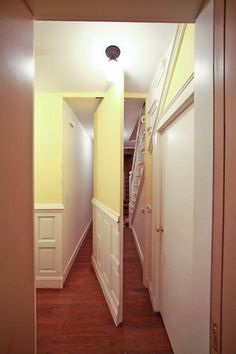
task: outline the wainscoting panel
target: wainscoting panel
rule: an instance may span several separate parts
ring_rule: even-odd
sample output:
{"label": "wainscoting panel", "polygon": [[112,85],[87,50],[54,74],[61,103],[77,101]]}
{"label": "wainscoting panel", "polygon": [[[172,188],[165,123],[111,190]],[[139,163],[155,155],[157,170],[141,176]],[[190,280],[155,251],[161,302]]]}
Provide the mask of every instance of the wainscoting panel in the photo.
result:
{"label": "wainscoting panel", "polygon": [[123,235],[119,218],[119,216],[114,213],[96,200],[93,200],[93,248],[92,263],[99,282],[103,291],[106,300],[115,323],[117,325],[122,321],[123,311]]}
{"label": "wainscoting panel", "polygon": [[64,209],[63,205],[51,205],[35,205],[35,253],[36,285],[37,288],[63,288],[62,263],[62,227],[61,222],[63,209]]}

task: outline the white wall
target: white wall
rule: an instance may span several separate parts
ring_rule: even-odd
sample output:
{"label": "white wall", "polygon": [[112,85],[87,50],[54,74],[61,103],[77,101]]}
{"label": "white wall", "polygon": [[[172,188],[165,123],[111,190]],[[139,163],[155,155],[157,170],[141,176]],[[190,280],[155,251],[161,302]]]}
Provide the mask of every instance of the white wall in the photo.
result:
{"label": "white wall", "polygon": [[191,354],[204,354],[209,353],[210,337],[210,296],[211,274],[211,250],[212,228],[212,196],[213,174],[213,1],[211,0],[205,6],[197,19],[196,26],[196,39],[195,47],[196,51],[195,72],[195,132],[194,193],[194,231],[193,254],[193,307],[192,317],[193,321],[193,342]]}
{"label": "white wall", "polygon": [[140,259],[141,263],[143,263],[144,252],[145,232],[145,215],[146,214],[142,213],[142,207],[145,211],[144,191],[144,185],[143,183],[141,187],[141,191],[139,199],[135,216],[132,227],[136,245]]}
{"label": "white wall", "polygon": [[[91,205],[93,173],[92,168],[92,157],[93,145],[92,141],[74,113],[65,101],[64,103],[63,126],[63,163],[62,170],[63,198],[64,208],[62,225],[62,245],[63,267],[63,271],[65,271],[69,261],[76,249],[80,244],[81,239],[92,217],[92,209]],[[74,123],[74,127],[73,127],[68,123]]]}

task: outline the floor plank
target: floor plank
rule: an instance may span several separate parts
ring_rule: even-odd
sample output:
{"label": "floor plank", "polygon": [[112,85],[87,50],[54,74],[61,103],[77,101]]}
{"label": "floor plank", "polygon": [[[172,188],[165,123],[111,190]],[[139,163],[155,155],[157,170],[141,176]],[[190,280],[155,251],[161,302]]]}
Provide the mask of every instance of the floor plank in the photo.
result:
{"label": "floor plank", "polygon": [[90,262],[92,250],[92,234],[90,230],[68,277],[63,290],[52,290],[47,289],[37,290],[37,354],[44,354],[144,354],[168,354],[173,353],[164,327],[160,316],[152,312],[148,293],[142,284],[142,272],[131,231],[125,227],[124,232],[124,323],[117,328],[115,327],[102,293],[94,273]]}

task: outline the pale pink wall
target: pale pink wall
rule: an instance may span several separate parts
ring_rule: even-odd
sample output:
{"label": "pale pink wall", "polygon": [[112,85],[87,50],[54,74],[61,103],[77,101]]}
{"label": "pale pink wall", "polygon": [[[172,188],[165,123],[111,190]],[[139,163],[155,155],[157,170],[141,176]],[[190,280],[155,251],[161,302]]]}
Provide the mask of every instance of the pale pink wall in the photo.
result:
{"label": "pale pink wall", "polygon": [[0,302],[0,353],[7,354],[13,354],[18,353],[31,354],[35,353],[35,321],[33,247],[33,209],[32,186],[32,107],[33,81],[29,74],[29,63],[33,63],[33,25],[32,16],[22,1],[17,0],[1,1],[0,20],[0,100],[1,114],[0,137],[0,202],[1,206],[0,219],[0,275],[1,279]]}

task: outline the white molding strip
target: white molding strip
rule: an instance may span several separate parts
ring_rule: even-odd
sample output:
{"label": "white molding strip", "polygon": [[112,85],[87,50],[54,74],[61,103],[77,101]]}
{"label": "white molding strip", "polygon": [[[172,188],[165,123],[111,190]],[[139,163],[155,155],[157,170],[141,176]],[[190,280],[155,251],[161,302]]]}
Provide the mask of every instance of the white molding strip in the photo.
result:
{"label": "white molding strip", "polygon": [[160,103],[158,109],[159,109],[159,113],[162,111],[169,88],[175,68],[179,53],[183,40],[184,35],[186,28],[187,24],[179,24],[176,31],[174,40],[170,56],[168,62],[164,84],[160,99]]}
{"label": "white molding strip", "polygon": [[143,255],[141,248],[139,244],[138,239],[134,226],[132,226],[131,230],[132,228],[132,230],[135,243],[136,247],[139,257],[139,259],[141,263],[142,267],[143,267],[144,258]]}
{"label": "white molding strip", "polygon": [[92,218],[91,218],[83,233],[76,246],[74,251],[67,264],[64,271],[63,272],[63,284],[64,284],[72,266],[79,251],[84,241],[92,223]]}
{"label": "white molding strip", "polygon": [[37,276],[36,279],[36,288],[41,288],[58,289],[62,289],[63,287],[63,277],[47,277]]}
{"label": "white molding strip", "polygon": [[164,75],[164,80],[161,92],[159,99],[157,110],[157,112],[154,123],[152,127],[151,137],[148,149],[151,153],[153,145],[153,139],[159,120],[159,118],[162,113],[162,111],[169,88],[172,78],[172,77],[178,57],[181,46],[186,28],[186,24],[179,24],[176,30],[176,31],[172,46],[169,56],[167,59],[167,63]]}
{"label": "white molding strip", "polygon": [[157,309],[154,293],[152,283],[150,279],[148,281],[148,289],[151,302],[152,306],[154,312],[159,312],[158,307]]}
{"label": "white molding strip", "polygon": [[44,212],[48,210],[53,211],[58,211],[56,210],[60,211],[64,210],[64,205],[62,204],[35,204],[35,205],[34,209],[38,212],[39,211],[44,211]]}
{"label": "white molding strip", "polygon": [[112,219],[117,223],[120,223],[120,215],[119,215],[116,213],[111,209],[106,206],[102,203],[97,200],[98,199],[93,198],[92,200],[92,204],[100,209]]}
{"label": "white molding strip", "polygon": [[194,75],[192,74],[175,97],[173,99],[165,110],[161,115],[158,122],[156,130],[157,132],[161,132],[171,123],[182,113],[194,102]]}

